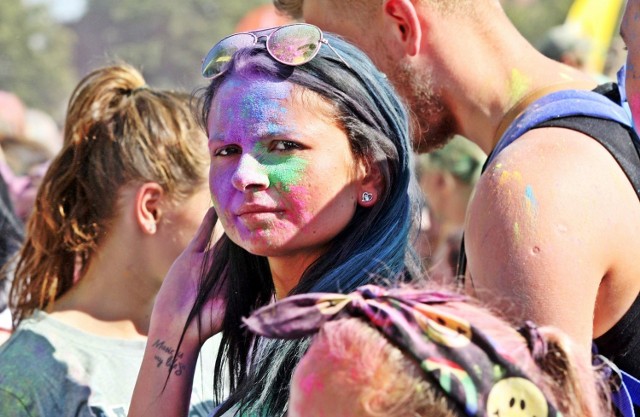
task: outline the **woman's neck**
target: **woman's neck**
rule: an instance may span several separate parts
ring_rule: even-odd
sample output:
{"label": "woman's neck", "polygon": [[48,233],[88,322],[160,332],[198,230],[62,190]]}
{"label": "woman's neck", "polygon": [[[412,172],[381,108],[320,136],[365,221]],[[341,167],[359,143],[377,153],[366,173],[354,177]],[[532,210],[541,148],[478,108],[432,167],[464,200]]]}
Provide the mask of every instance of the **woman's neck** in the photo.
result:
{"label": "woman's neck", "polygon": [[108,337],[129,338],[135,339],[146,335],[155,296],[161,281],[145,276],[144,268],[135,267],[136,261],[121,253],[115,254],[106,248],[101,248],[92,257],[91,262],[85,274],[76,282],[72,288],[53,304],[49,312],[58,319],[82,330]]}
{"label": "woman's neck", "polygon": [[287,296],[298,284],[303,274],[306,270],[314,261],[318,259],[322,253],[314,252],[312,253],[298,254],[290,256],[280,257],[269,257],[268,259],[272,278],[276,295],[276,299],[281,299]]}

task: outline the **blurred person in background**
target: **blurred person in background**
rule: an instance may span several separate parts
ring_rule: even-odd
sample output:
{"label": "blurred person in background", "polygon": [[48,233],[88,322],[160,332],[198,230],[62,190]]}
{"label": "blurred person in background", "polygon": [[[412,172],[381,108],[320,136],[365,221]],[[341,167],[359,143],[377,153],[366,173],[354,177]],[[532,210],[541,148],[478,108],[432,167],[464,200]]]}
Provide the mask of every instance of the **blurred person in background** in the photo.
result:
{"label": "blurred person in background", "polygon": [[54,120],[44,112],[33,109],[27,109],[17,95],[0,90],[0,172],[4,178],[8,187],[8,192],[17,216],[24,222],[28,217],[32,210],[37,189],[50,161],[60,148],[62,140],[59,130]]}
{"label": "blurred person in background", "polygon": [[[0,173],[0,271],[11,269],[10,261],[18,250],[22,241],[24,232],[22,223],[15,213],[9,195],[8,185]],[[12,327],[11,313],[8,307],[9,292],[11,284],[10,273],[0,273],[0,345],[10,336]]]}
{"label": "blurred person in background", "polygon": [[[538,46],[538,50],[547,57],[581,71],[590,72],[587,63],[588,59],[593,47],[591,40],[586,36],[581,33],[580,28],[570,24],[564,24],[556,26],[549,29]],[[601,83],[613,81],[603,74],[590,74]]]}
{"label": "blurred person in background", "polygon": [[[0,416],[125,416],[145,347],[151,309],[157,292],[170,265],[190,239],[211,203],[207,183],[208,162],[207,139],[194,117],[187,94],[151,89],[137,70],[127,65],[115,65],[93,71],[82,80],[71,95],[67,113],[63,146],[44,176],[34,210],[26,226],[26,239],[19,253],[10,301],[16,327],[11,337],[0,349]],[[199,383],[209,384],[213,377],[207,374],[197,376],[192,392],[190,416],[206,416],[212,405],[213,393]],[[156,364],[168,373],[174,362],[163,362]],[[208,350],[204,357],[214,357],[216,353]]]}
{"label": "blurred person in background", "polygon": [[431,213],[432,225],[431,239],[428,243],[421,239],[417,247],[423,259],[428,259],[427,265],[431,272],[430,276],[440,282],[451,282],[455,274],[456,265],[460,247],[467,206],[476,183],[479,179],[486,155],[477,145],[460,136],[456,136],[446,145],[442,148],[429,153],[417,155],[416,160],[416,172],[419,184],[428,203],[428,207]]}
{"label": "blurred person in background", "polygon": [[[0,267],[10,269],[8,263],[20,246],[23,235],[23,221],[15,214],[14,203],[14,198],[11,187],[14,183],[14,177],[13,173],[6,164],[6,158],[1,145],[5,139],[24,136],[26,113],[26,108],[20,99],[14,94],[4,91],[0,91]],[[9,337],[11,330],[11,316],[8,306],[8,298],[11,280],[5,273],[0,278],[0,344]]]}
{"label": "blurred person in background", "polygon": [[272,3],[261,5],[248,11],[239,21],[236,25],[234,32],[244,32],[275,27],[293,23],[292,19],[286,15],[278,11]]}

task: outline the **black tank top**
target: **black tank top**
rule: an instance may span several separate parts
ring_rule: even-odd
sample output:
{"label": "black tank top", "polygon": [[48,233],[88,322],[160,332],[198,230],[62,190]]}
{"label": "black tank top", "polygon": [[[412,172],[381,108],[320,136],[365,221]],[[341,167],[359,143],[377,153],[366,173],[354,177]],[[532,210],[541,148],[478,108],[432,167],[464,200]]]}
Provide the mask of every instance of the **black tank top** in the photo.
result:
{"label": "black tank top", "polygon": [[[570,117],[544,123],[537,127],[561,127],[578,131],[592,137],[600,143],[612,154],[631,182],[640,198],[640,154],[636,144],[627,129],[612,121],[582,117]],[[610,359],[620,368],[640,379],[640,294],[626,313],[614,326],[601,336],[593,340],[599,353]]]}
{"label": "black tank top", "polygon": [[[556,119],[543,123],[532,128],[560,127],[578,131],[596,140],[608,150],[618,163],[630,181],[640,200],[640,146],[634,132],[613,121],[584,116],[577,116]],[[635,377],[640,379],[640,293],[632,305],[620,320],[604,334],[594,340],[599,353],[610,359],[619,367]],[[618,89],[615,84],[609,83],[598,87],[595,91],[607,97],[617,103],[621,103]],[[466,257],[463,243],[458,265],[458,275],[463,281],[466,270]]]}

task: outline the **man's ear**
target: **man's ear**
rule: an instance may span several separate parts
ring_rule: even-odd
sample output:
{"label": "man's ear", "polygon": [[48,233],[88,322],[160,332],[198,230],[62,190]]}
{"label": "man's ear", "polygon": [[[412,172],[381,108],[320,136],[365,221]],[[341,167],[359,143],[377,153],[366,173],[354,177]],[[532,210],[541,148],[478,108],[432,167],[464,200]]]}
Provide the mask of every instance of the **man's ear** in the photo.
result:
{"label": "man's ear", "polygon": [[370,207],[376,204],[380,199],[385,187],[385,182],[380,167],[377,163],[363,160],[359,163],[360,177],[359,175],[358,200],[358,204],[363,207]]}
{"label": "man's ear", "polygon": [[158,224],[162,214],[161,204],[165,192],[159,184],[150,182],[151,183],[145,183],[138,188],[135,199],[135,215],[136,221],[143,233],[150,234],[155,234],[157,230]]}
{"label": "man's ear", "polygon": [[383,6],[386,28],[393,34],[398,44],[402,45],[404,53],[409,56],[416,56],[420,52],[423,32],[417,7],[412,0],[385,0]]}

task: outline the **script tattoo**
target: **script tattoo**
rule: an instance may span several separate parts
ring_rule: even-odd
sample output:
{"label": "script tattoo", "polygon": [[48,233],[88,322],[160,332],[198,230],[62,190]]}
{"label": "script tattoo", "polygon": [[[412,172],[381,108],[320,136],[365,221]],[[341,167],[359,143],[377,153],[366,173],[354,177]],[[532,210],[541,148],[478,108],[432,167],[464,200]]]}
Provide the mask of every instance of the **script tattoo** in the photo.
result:
{"label": "script tattoo", "polygon": [[152,346],[158,351],[154,356],[156,362],[156,366],[159,368],[163,366],[170,368],[174,375],[179,376],[183,373],[185,366],[182,361],[184,354],[181,352],[176,352],[176,350],[166,345],[163,340],[157,339]]}

